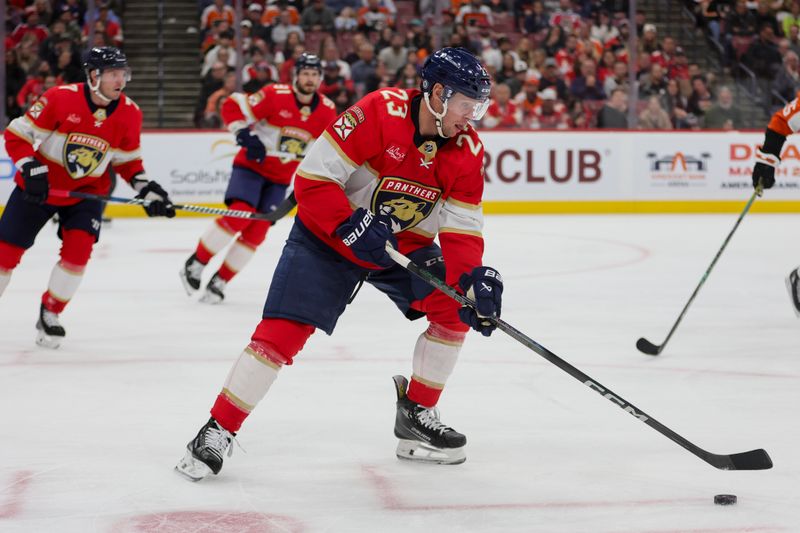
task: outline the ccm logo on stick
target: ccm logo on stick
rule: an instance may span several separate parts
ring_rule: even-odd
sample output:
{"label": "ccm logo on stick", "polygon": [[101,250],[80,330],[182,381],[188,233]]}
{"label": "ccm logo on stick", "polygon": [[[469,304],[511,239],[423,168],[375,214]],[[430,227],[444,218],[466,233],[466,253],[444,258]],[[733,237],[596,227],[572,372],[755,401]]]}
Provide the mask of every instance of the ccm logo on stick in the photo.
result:
{"label": "ccm logo on stick", "polygon": [[590,388],[600,393],[604,397],[620,406],[624,410],[642,421],[646,421],[650,418],[642,414],[637,413],[632,407],[621,399],[608,392],[604,388],[590,380],[587,380],[583,383]]}

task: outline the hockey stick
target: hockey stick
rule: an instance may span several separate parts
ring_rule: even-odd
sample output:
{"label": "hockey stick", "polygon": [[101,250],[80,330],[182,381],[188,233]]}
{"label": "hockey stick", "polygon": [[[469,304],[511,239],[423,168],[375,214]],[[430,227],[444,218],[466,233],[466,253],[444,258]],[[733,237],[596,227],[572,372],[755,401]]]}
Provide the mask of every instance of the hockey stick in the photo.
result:
{"label": "hockey stick", "polygon": [[[218,215],[236,218],[262,220],[275,222],[289,213],[297,205],[293,190],[274,210],[268,213],[261,213],[210,207],[188,204],[172,204],[175,209],[213,215]],[[65,198],[76,198],[89,200],[147,206],[151,201],[137,198],[127,198],[98,195],[76,191],[54,190],[50,189],[49,194],[54,197]]]}
{"label": "hockey stick", "polygon": [[[587,375],[499,318],[489,317],[490,321],[499,329],[538,354],[602,396],[712,466],[722,470],[760,470],[772,468],[772,460],[764,449],[759,449],[728,455],[710,453],[687,440]],[[461,304],[475,308],[476,304],[428,271],[416,265],[403,255],[387,244],[387,252],[396,263],[438,290]]]}
{"label": "hockey stick", "polygon": [[659,355],[663,350],[680,323],[686,312],[715,265],[730,240],[753,203],[757,196],[761,196],[763,190],[759,184],[744,207],[735,224],[709,266],[675,322],[664,341],[661,345],[656,345],[644,338],[639,338],[636,344],[637,349],[646,354],[653,356]]}

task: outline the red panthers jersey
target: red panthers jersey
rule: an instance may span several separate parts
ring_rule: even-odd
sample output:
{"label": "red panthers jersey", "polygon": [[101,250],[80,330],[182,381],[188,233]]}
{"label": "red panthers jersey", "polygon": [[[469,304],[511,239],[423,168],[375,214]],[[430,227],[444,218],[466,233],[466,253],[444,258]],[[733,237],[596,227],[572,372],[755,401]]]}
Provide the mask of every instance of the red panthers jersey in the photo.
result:
{"label": "red panthers jersey", "polygon": [[[120,177],[129,182],[131,178],[144,172],[140,149],[142,114],[138,106],[124,94],[106,107],[98,107],[91,101],[89,88],[83,83],[53,87],[46,92],[29,109],[26,114],[12,121],[4,133],[6,149],[13,161],[17,162],[24,158],[33,157],[48,166],[48,179],[51,188],[105,195],[110,190],[109,164]],[[54,205],[69,205],[77,203],[79,199],[50,197],[48,203]],[[15,182],[24,189],[21,173],[17,172]]]}
{"label": "red panthers jersey", "polygon": [[375,267],[357,260],[335,233],[335,229],[350,217],[355,208],[361,207],[390,216],[400,252],[407,253],[430,244],[438,234],[447,267],[447,282],[454,285],[460,275],[481,264],[483,251],[481,202],[483,190],[483,145],[472,126],[448,139],[420,136],[418,122],[420,105],[424,105],[420,91],[391,88],[378,90],[366,96],[336,119],[323,133],[298,168],[295,189],[300,220],[314,234],[351,261],[366,267]]}
{"label": "red panthers jersey", "polygon": [[[269,151],[287,152],[301,156],[305,154],[312,143],[336,116],[335,104],[328,98],[318,93],[314,95],[312,102],[308,105],[298,102],[291,86],[283,84],[267,85],[253,94],[235,93],[224,102],[221,111],[222,117],[229,130],[235,134],[240,129],[253,125],[252,129]],[[241,148],[234,160],[234,165],[247,168],[279,184],[289,184],[299,163],[299,159],[268,156],[260,163],[246,158],[246,150]]]}

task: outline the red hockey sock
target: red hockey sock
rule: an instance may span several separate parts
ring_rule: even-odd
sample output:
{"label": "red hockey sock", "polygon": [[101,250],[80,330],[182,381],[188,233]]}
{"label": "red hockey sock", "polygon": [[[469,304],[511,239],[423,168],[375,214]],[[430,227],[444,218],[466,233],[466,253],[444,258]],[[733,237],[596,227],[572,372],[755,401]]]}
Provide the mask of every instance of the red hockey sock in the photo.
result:
{"label": "red hockey sock", "polygon": [[235,405],[223,394],[219,394],[211,411],[211,415],[219,424],[223,428],[232,433],[238,432],[242,424],[250,413],[239,408]]}
{"label": "red hockey sock", "polygon": [[407,397],[412,401],[423,406],[430,408],[436,405],[443,391],[443,389],[434,388],[424,384],[412,377],[407,392]]}

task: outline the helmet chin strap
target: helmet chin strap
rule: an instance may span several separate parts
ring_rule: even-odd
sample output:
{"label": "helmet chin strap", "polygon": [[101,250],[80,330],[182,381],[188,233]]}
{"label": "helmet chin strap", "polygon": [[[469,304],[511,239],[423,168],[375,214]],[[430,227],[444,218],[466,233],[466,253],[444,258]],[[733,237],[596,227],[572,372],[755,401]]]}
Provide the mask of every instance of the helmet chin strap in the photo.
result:
{"label": "helmet chin strap", "polygon": [[442,128],[443,126],[443,120],[447,112],[448,101],[446,100],[443,101],[443,113],[438,113],[432,108],[429,97],[430,93],[426,91],[423,95],[425,103],[430,113],[434,116],[436,129],[439,136],[444,138],[448,138],[450,136],[445,135]]}
{"label": "helmet chin strap", "polygon": [[97,82],[94,84],[91,83],[91,77],[89,76],[87,80],[87,83],[92,93],[102,100],[105,104],[112,102],[112,99],[106,97],[100,90],[100,82],[101,72],[99,69],[95,69]]}

